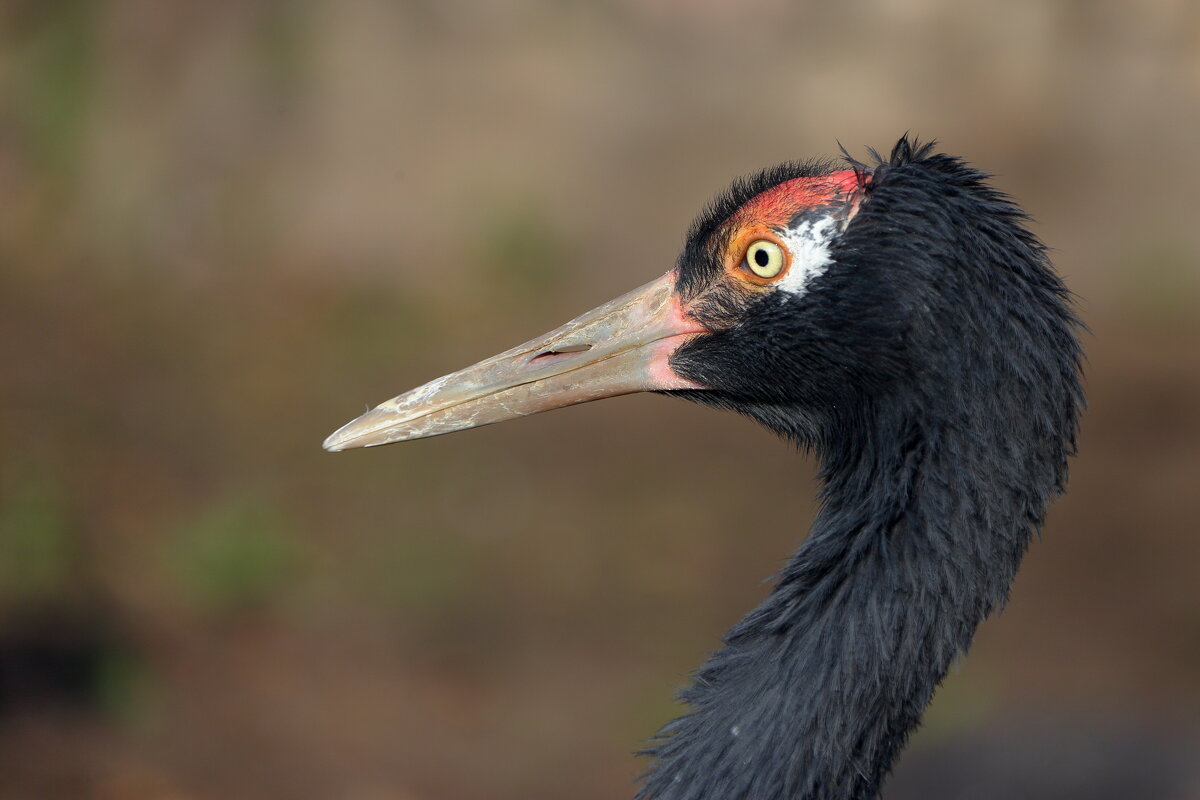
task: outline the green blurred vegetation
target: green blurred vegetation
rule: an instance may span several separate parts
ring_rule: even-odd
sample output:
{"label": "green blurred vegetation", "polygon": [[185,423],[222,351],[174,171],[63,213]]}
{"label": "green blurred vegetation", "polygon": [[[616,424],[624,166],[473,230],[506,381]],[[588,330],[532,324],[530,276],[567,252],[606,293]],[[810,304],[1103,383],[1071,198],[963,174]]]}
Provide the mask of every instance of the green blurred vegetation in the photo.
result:
{"label": "green blurred vegetation", "polygon": [[113,644],[100,653],[96,666],[95,685],[94,690],[97,704],[106,716],[122,725],[145,728],[154,724],[159,701],[156,679],[150,666],[143,657],[127,645]]}
{"label": "green blurred vegetation", "polygon": [[577,260],[571,257],[570,249],[562,234],[556,231],[554,218],[540,211],[533,204],[525,205],[510,200],[485,215],[477,247],[479,260],[484,269],[483,275],[489,286],[488,295],[493,297],[498,293],[516,294],[520,300],[532,300],[543,303],[560,289]]}
{"label": "green blurred vegetation", "polygon": [[94,81],[96,77],[95,46],[98,7],[87,0],[58,0],[50,3],[18,3],[4,13],[11,28],[8,41],[12,46],[2,60],[4,68],[0,75],[0,91],[11,101],[4,104],[2,119],[11,126],[16,142],[31,159],[33,165],[47,177],[60,195],[71,191],[73,181],[77,180],[88,132],[88,117],[94,94]]}
{"label": "green blurred vegetation", "polygon": [[265,496],[239,492],[231,496],[218,498],[175,531],[166,544],[166,555],[178,585],[192,603],[206,611],[227,614],[252,610],[269,605],[286,586],[299,562],[295,532],[288,524],[279,508]]}
{"label": "green blurred vegetation", "polygon": [[16,607],[53,600],[71,592],[71,580],[78,575],[79,541],[69,523],[61,487],[46,476],[33,473],[17,477],[15,465],[6,465],[5,479],[0,486],[0,609]]}

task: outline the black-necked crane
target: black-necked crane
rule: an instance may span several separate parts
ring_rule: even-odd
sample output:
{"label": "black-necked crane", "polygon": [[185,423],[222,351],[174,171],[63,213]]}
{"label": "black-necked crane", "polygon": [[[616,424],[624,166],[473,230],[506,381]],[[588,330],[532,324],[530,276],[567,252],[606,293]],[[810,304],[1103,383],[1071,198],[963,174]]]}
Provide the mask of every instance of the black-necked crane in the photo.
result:
{"label": "black-necked crane", "polygon": [[1079,327],[1068,294],[1019,208],[965,162],[903,137],[886,160],[790,163],[734,183],[694,222],[676,266],[665,275],[539,338],[387,401],[330,435],[324,447],[336,451],[431,436],[614,395],[651,390],[741,412],[819,455],[823,504],[807,536],[761,604],[734,626],[681,695],[689,711],[658,731],[647,750],[654,759],[637,796],[646,800],[866,800],[874,797],[952,662],[967,650],[978,624],[1005,601],[1019,564],[1052,499],[1063,490],[1081,406]]}

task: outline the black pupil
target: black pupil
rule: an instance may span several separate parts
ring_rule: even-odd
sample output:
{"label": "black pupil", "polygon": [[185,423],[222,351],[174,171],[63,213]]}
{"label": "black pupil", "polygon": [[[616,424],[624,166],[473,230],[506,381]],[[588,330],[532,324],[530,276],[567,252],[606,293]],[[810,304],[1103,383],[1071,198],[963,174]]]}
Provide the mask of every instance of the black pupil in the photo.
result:
{"label": "black pupil", "polygon": [[765,248],[758,248],[754,255],[754,260],[757,265],[761,267],[765,267],[768,265],[770,258]]}

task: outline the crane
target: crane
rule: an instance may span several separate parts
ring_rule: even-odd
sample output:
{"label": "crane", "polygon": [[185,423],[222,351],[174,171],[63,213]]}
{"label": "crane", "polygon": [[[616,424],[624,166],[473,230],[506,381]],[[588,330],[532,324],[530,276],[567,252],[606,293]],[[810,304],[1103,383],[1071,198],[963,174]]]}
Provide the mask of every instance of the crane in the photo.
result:
{"label": "crane", "polygon": [[1020,209],[968,163],[904,135],[886,157],[788,163],[732,183],[693,222],[676,265],[661,277],[520,346],[388,400],[330,435],[323,446],[331,452],[427,437],[614,395],[650,390],[742,413],[818,455],[822,505],[807,535],[761,604],[735,625],[681,693],[687,711],[655,733],[645,751],[653,760],[639,787],[638,800],[869,800],[878,796],[882,783],[952,662],[967,652],[978,624],[1005,602],[1018,567],[1053,498],[1063,492],[1082,405],[1080,325],[1068,292]]}

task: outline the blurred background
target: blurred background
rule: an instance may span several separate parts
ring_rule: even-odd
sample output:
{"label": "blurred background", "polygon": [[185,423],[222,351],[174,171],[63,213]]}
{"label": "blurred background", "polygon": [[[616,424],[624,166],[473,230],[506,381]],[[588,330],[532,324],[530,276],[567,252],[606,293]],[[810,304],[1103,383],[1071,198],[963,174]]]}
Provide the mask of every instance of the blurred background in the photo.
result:
{"label": "blurred background", "polygon": [[785,159],[887,148],[909,130],[983,167],[1034,216],[1089,325],[1088,410],[1070,487],[1026,561],[1006,612],[983,625],[972,653],[946,681],[884,797],[1200,798],[1200,224],[1200,6],[1190,0],[958,3],[911,0],[819,2],[454,2],[6,0],[0,8],[0,798],[548,800],[628,797],[643,765],[631,752],[677,709],[671,697],[799,543],[813,515],[813,463],[745,420],[653,396],[628,397],[395,448],[327,456],[319,442],[369,404],[533,336],[669,268],[695,211],[733,177]]}

